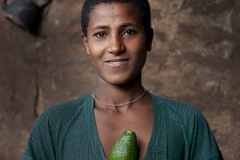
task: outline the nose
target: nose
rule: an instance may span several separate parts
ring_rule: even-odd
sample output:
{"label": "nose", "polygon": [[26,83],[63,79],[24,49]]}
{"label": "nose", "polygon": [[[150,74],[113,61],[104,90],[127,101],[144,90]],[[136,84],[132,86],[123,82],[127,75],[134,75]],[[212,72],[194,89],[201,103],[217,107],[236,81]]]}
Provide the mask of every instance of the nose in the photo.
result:
{"label": "nose", "polygon": [[111,37],[109,41],[108,50],[109,53],[118,55],[119,54],[120,54],[124,51],[125,47],[123,42],[121,36],[115,35]]}

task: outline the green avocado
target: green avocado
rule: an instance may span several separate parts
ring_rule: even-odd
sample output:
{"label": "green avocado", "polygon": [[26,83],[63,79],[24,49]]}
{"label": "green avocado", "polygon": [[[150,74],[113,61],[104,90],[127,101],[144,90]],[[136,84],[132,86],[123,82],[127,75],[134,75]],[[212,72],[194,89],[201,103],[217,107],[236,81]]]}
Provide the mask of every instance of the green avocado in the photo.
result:
{"label": "green avocado", "polygon": [[126,131],[122,133],[122,134],[115,144],[111,150],[109,158],[109,160],[137,160],[138,158],[138,152],[137,141],[137,137],[134,131],[126,130]]}

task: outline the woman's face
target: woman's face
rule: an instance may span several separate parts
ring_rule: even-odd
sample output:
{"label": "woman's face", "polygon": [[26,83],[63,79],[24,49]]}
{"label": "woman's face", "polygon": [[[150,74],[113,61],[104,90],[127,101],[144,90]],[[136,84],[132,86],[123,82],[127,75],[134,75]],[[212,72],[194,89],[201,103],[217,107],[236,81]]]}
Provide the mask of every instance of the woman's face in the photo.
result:
{"label": "woman's face", "polygon": [[119,85],[124,84],[130,81],[139,75],[144,65],[146,60],[147,50],[147,46],[146,33],[138,11],[131,3],[112,3],[108,4],[102,3],[94,7],[94,8],[90,14],[88,28],[88,37],[82,37],[88,54],[90,55],[92,63],[100,79],[110,84]]}

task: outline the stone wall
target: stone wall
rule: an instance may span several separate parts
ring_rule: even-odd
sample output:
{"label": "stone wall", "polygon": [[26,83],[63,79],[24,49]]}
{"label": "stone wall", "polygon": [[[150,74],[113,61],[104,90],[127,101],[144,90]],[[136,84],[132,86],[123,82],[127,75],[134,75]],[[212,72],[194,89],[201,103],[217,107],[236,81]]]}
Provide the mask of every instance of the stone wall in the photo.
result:
{"label": "stone wall", "polygon": [[[225,160],[234,160],[239,158],[240,138],[240,78],[239,74],[240,62],[240,35],[240,1],[232,0],[149,0],[152,7],[152,23],[155,33],[153,49],[148,55],[148,59],[143,72],[143,83],[148,90],[158,95],[190,103],[198,107],[205,115],[214,133]],[[56,0],[44,11],[42,22],[38,36],[33,36],[27,32],[17,27],[4,18],[4,14],[0,11],[0,139],[0,160],[16,160],[20,158],[24,149],[32,127],[38,116],[44,109],[62,102],[67,101],[93,91],[96,84],[96,79],[94,71],[86,54],[81,39],[80,14],[83,0]]]}

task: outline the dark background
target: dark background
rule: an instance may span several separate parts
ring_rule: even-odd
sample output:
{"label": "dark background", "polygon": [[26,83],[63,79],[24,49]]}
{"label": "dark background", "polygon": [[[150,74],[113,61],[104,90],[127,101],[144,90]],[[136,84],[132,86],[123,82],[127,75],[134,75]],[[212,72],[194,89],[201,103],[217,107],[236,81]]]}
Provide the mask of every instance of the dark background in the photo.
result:
{"label": "dark background", "polygon": [[[239,74],[240,62],[240,0],[149,0],[152,7],[152,23],[155,33],[153,49],[148,55],[148,59],[143,72],[143,81],[145,88],[160,96],[171,98],[190,103],[198,107],[206,117],[214,133],[225,160],[235,160],[239,158],[240,138],[240,78]],[[86,55],[81,38],[80,14],[83,0],[54,0],[52,4],[45,9],[38,36],[33,36],[27,32],[17,27],[4,18],[4,13],[0,11],[0,151],[0,160],[17,160],[21,157],[31,130],[38,116],[44,109],[62,102],[67,101],[93,91],[96,84],[96,77],[88,56]],[[34,1],[39,4],[44,1]]]}

